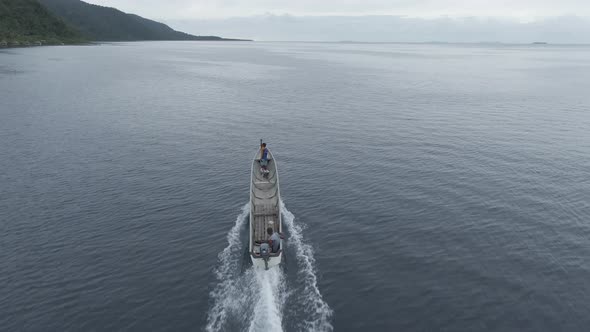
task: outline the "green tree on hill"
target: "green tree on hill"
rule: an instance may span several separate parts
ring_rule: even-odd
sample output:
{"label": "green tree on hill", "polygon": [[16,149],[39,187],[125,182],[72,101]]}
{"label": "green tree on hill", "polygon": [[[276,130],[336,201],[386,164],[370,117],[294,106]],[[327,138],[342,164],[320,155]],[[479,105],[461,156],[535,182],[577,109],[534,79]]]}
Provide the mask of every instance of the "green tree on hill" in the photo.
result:
{"label": "green tree on hill", "polygon": [[85,39],[78,32],[71,28],[60,19],[56,17],[52,14],[36,0],[0,0],[0,41],[15,42],[32,42],[44,40],[50,43],[64,42],[68,43],[77,42],[81,42]]}
{"label": "green tree on hill", "polygon": [[114,8],[107,7],[91,4],[78,0],[39,0],[46,8],[82,33],[86,37],[92,40],[99,41],[127,41],[150,40],[222,40],[222,38],[214,36],[195,36],[185,33],[177,31],[162,23],[151,20],[132,14],[126,13]]}

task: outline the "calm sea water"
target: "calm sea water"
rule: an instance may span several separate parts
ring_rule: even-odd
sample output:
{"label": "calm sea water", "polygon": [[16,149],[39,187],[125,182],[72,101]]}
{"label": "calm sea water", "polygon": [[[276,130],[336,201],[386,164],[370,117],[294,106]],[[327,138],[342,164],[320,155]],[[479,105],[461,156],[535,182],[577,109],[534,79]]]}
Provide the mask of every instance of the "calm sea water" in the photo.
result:
{"label": "calm sea water", "polygon": [[[590,46],[547,46],[161,42],[2,50],[0,59],[0,331],[278,331],[584,331],[590,324]],[[285,222],[289,238],[286,270],[260,274],[244,264],[250,163],[260,138],[265,138],[279,162]]]}

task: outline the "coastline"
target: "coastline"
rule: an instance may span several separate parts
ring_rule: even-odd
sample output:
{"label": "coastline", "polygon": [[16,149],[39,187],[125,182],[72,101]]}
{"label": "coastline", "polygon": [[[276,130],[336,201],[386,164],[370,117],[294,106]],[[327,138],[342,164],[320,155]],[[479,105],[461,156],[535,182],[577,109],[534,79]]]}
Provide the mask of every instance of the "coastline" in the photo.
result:
{"label": "coastline", "polygon": [[184,40],[125,40],[107,41],[109,40],[101,41],[90,41],[68,42],[47,42],[43,40],[32,42],[24,41],[26,42],[16,41],[0,41],[0,49],[19,48],[41,47],[46,46],[89,46],[104,43],[127,42],[167,42],[171,41],[188,42],[204,42],[208,41],[217,42],[233,42],[237,41],[242,42],[252,42],[255,40],[247,39],[236,39],[217,38],[213,39],[206,39]]}

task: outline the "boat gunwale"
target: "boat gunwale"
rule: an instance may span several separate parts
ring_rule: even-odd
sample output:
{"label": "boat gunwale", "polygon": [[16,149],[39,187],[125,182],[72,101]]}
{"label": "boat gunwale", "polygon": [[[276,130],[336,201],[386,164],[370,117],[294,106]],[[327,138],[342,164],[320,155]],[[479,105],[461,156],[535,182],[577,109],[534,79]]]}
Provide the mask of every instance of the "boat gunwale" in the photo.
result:
{"label": "boat gunwale", "polygon": [[[254,188],[261,190],[261,189],[255,186],[255,179],[256,179],[254,167],[258,164],[260,152],[259,149],[255,154],[251,164],[250,195],[249,199],[250,208],[249,215],[250,219],[249,224],[249,249],[248,247],[249,254],[252,260],[262,259],[262,257],[255,255],[253,251],[255,242],[253,239],[253,232],[254,210],[253,197],[259,200],[274,200],[276,196],[277,203],[272,207],[276,208],[276,214],[279,220],[279,225],[278,232],[282,234],[282,219],[280,205],[281,201],[280,194],[280,185],[278,168],[278,164],[272,152],[267,148],[271,159],[274,164],[274,173],[272,178],[276,178],[273,185],[275,188],[275,192],[270,198],[261,198],[254,194]],[[282,257],[283,249],[283,240],[281,239],[279,252],[269,254],[270,258],[278,258]],[[276,264],[277,266],[280,262]]]}

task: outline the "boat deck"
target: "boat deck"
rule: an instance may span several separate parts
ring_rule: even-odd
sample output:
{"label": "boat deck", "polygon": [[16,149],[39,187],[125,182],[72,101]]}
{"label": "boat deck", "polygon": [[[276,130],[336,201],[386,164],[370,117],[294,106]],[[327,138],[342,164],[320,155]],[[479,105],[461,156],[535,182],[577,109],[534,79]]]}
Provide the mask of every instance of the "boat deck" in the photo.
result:
{"label": "boat deck", "polygon": [[268,169],[270,172],[265,175],[260,171],[260,167],[256,159],[253,164],[251,206],[252,209],[251,214],[251,222],[253,230],[253,241],[259,243],[268,241],[268,237],[266,229],[271,226],[275,232],[281,232],[280,218],[279,195],[278,177],[276,171],[274,160],[269,161]]}
{"label": "boat deck", "polygon": [[261,242],[265,242],[268,238],[266,230],[268,227],[272,227],[276,231],[278,232],[279,222],[279,217],[277,211],[277,207],[270,205],[267,206],[261,205],[255,207],[255,210],[253,214],[254,220],[253,225],[254,235],[254,241]]}

